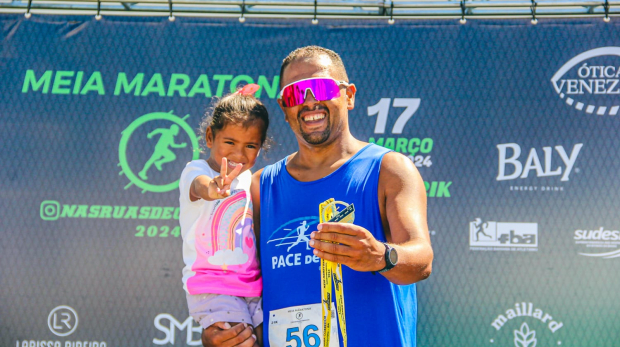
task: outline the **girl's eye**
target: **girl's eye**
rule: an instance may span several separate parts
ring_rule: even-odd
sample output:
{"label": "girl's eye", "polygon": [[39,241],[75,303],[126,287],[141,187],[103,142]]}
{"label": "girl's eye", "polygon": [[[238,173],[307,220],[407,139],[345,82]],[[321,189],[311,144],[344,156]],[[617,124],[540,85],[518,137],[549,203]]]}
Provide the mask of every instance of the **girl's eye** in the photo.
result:
{"label": "girl's eye", "polygon": [[231,141],[225,141],[226,144],[234,145],[235,144]]}
{"label": "girl's eye", "polygon": [[247,148],[254,149],[257,147],[253,145],[247,145]]}

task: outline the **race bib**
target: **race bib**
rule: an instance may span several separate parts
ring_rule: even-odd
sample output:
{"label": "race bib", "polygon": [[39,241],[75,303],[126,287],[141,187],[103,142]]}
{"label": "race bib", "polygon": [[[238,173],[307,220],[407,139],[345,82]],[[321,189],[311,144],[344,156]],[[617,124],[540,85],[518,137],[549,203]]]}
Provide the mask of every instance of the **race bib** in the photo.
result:
{"label": "race bib", "polygon": [[[321,304],[315,304],[292,307],[270,311],[269,316],[269,342],[271,347],[323,347],[322,311]],[[339,347],[339,337],[335,306],[333,302],[331,304],[332,326],[329,347]]]}

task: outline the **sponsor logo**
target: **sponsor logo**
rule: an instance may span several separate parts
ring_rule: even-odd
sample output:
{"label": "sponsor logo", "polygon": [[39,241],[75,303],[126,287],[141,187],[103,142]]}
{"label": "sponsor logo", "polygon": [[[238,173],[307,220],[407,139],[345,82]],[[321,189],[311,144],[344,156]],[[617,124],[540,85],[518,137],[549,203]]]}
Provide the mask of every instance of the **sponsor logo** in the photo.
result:
{"label": "sponsor logo", "polygon": [[529,347],[557,345],[562,344],[560,331],[565,325],[556,318],[539,308],[535,308],[533,303],[522,302],[514,304],[514,308],[507,309],[504,313],[500,314],[490,323],[491,328],[491,336],[488,340],[488,345],[501,346]]}
{"label": "sponsor logo", "polygon": [[202,327],[196,324],[190,316],[181,323],[173,316],[167,313],[161,313],[156,316],[154,320],[155,328],[164,334],[164,338],[154,338],[152,342],[157,345],[161,345],[170,344],[175,345],[176,337],[176,332],[177,328],[181,332],[185,331],[185,344],[191,346],[202,346],[201,339]]}
{"label": "sponsor logo", "polygon": [[50,330],[56,335],[62,337],[70,335],[75,331],[78,325],[79,321],[78,315],[74,309],[70,307],[65,305],[61,305],[53,309],[50,313],[48,317],[48,326]]}
{"label": "sponsor logo", "polygon": [[[120,174],[126,175],[130,182],[123,189],[127,189],[133,185],[138,186],[144,192],[162,193],[177,189],[179,181],[179,172],[183,169],[180,165],[199,158],[200,151],[197,137],[192,129],[185,121],[190,115],[181,118],[175,115],[171,111],[167,113],[161,112],[150,113],[140,117],[131,123],[122,133],[119,145],[119,166],[121,170]],[[148,157],[141,158],[134,154],[128,157],[128,148],[145,146],[146,141],[148,148],[152,148]],[[177,159],[179,154],[184,154],[182,160]]]}
{"label": "sponsor logo", "polygon": [[484,221],[480,218],[477,218],[469,223],[470,234],[469,238],[470,250],[481,251],[538,251],[538,223],[511,223],[491,221]]}
{"label": "sponsor logo", "polygon": [[609,259],[620,257],[620,231],[607,229],[601,226],[600,228],[591,230],[583,229],[575,230],[573,236],[575,243],[581,250],[580,255],[590,257]]}
{"label": "sponsor logo", "polygon": [[[575,144],[568,152],[563,146],[543,147],[541,149],[531,148],[526,156],[521,155],[523,151],[520,145],[516,143],[497,144],[498,154],[498,173],[496,177],[496,181],[509,181],[548,177],[557,179],[555,182],[569,182],[573,172],[580,172],[579,168],[575,167],[576,162],[583,147],[582,143]],[[564,191],[564,186],[552,186],[546,185],[510,185],[510,191]]]}
{"label": "sponsor logo", "polygon": [[90,205],[62,204],[54,200],[44,200],[40,206],[40,218],[47,221],[57,220],[61,218],[79,218],[102,219],[140,219],[163,220],[179,220],[179,207],[143,206],[103,205]]}
{"label": "sponsor logo", "polygon": [[[47,318],[47,324],[50,331],[55,335],[59,337],[65,337],[69,336],[75,332],[79,324],[79,318],[75,309],[66,305],[60,305],[51,310]],[[107,343],[104,341],[91,341],[87,340],[73,341],[67,340],[63,341],[57,340],[45,340],[32,339],[20,341],[18,339],[15,344],[16,347],[107,347]]]}
{"label": "sponsor logo", "polygon": [[620,93],[620,47],[601,47],[584,52],[569,60],[555,73],[551,79],[554,89],[561,99],[564,99],[567,105],[573,107],[577,110],[588,114],[605,115],[613,116],[617,115],[620,108],[617,97]]}

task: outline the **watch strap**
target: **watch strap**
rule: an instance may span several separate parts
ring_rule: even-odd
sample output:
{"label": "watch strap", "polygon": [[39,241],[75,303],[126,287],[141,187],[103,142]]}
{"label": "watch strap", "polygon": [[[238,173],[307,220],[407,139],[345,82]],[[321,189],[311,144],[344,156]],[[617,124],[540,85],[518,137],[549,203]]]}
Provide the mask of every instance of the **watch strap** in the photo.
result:
{"label": "watch strap", "polygon": [[390,253],[393,249],[393,247],[389,246],[387,243],[383,242],[386,248],[385,254],[384,254],[386,265],[383,269],[379,270],[378,273],[382,273],[387,271],[395,267],[396,264],[393,264],[390,259]]}

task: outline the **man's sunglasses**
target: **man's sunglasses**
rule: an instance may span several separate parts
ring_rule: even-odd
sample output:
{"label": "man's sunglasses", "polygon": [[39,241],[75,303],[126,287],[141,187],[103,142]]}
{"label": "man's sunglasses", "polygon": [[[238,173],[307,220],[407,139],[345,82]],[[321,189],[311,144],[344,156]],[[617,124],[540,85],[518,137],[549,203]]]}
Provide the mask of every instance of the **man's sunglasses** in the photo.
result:
{"label": "man's sunglasses", "polygon": [[318,78],[312,78],[304,79],[294,82],[283,87],[280,93],[279,99],[280,98],[284,107],[292,107],[300,105],[305,102],[307,92],[309,89],[317,101],[325,101],[340,97],[340,86],[343,85],[348,86],[349,84],[343,81],[338,81],[334,79],[325,77],[320,77]]}

